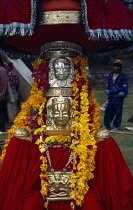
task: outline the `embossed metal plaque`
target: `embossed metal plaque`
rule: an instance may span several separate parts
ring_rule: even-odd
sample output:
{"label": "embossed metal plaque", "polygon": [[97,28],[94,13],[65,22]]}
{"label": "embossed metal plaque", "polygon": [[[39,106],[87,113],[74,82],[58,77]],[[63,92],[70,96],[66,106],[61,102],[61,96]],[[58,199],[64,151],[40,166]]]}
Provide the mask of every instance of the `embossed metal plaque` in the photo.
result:
{"label": "embossed metal plaque", "polygon": [[81,18],[81,12],[79,11],[49,11],[47,12],[41,13],[39,17],[39,25],[47,25],[64,24],[80,24]]}
{"label": "embossed metal plaque", "polygon": [[53,87],[55,88],[50,88],[48,92],[46,92],[46,96],[49,97],[54,97],[62,95],[63,96],[72,96],[73,95],[72,90],[72,88],[67,87],[69,88],[63,88]]}
{"label": "embossed metal plaque", "polygon": [[52,201],[66,201],[71,200],[70,196],[69,196],[71,191],[70,184],[70,176],[71,172],[69,172],[65,169],[64,169],[61,171],[53,171],[55,170],[51,168],[47,173],[48,175],[49,191],[49,195],[47,196],[47,200]]}

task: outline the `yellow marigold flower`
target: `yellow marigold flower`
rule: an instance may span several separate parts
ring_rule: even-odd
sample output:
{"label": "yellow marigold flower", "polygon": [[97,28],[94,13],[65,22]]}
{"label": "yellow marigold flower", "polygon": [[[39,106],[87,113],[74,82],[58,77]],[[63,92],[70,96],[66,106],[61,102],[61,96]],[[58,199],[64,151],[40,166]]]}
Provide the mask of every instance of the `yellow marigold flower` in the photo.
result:
{"label": "yellow marigold flower", "polygon": [[46,164],[41,164],[41,166],[40,167],[42,172],[46,172],[46,171],[48,167],[48,165]]}
{"label": "yellow marigold flower", "polygon": [[48,209],[46,208],[48,208],[49,201],[47,201],[46,203],[45,201],[44,208]]}
{"label": "yellow marigold flower", "polygon": [[39,56],[33,63],[32,61],[32,65],[35,69],[35,67],[42,63],[46,63],[46,61],[42,58]]}
{"label": "yellow marigold flower", "polygon": [[74,73],[72,74],[77,75],[78,74],[78,70],[74,70]]}
{"label": "yellow marigold flower", "polygon": [[43,196],[47,196],[47,188],[43,189],[40,190],[42,191],[40,191]]}
{"label": "yellow marigold flower", "polygon": [[82,71],[83,76],[84,74],[86,79],[86,75],[87,71],[86,68],[82,68],[81,73]]}

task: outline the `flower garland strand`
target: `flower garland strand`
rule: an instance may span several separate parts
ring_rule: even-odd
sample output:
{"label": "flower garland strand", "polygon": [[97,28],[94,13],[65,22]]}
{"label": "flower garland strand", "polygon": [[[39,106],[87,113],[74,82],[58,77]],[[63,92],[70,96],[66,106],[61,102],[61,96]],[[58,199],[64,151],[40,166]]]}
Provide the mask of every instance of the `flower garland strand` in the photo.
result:
{"label": "flower garland strand", "polygon": [[[32,87],[28,100],[21,105],[21,109],[19,113],[14,120],[13,125],[8,131],[7,133],[8,135],[7,139],[5,139],[4,148],[0,157],[0,162],[2,163],[6,153],[6,150],[10,141],[10,139],[13,135],[13,134],[16,129],[23,128],[27,129],[31,135],[35,132],[33,131],[40,127],[42,119],[42,117],[38,115],[38,110],[42,103],[46,103],[46,99],[44,96],[45,93],[40,89],[38,89],[39,85],[39,79],[41,76],[36,71],[36,74],[38,78],[37,82],[35,82],[31,83]],[[34,68],[37,68],[38,64],[40,67],[40,69],[38,68],[39,71],[41,71],[42,66],[40,65],[42,62],[46,64],[46,62],[44,61],[42,56],[40,56],[32,63]],[[44,74],[46,72],[48,72],[48,70],[47,66],[43,66],[42,72],[43,70]],[[46,71],[45,72],[45,67],[46,67]],[[40,124],[39,122],[40,120]]]}
{"label": "flower garland strand", "polygon": [[[74,72],[75,78],[75,79],[72,83],[72,87],[74,94],[74,103],[75,101],[74,110],[75,108],[74,119],[75,119],[72,126],[72,132],[73,130],[72,136],[73,138],[72,143],[70,147],[73,151],[75,156],[73,164],[74,171],[71,176],[70,185],[73,190],[72,191],[70,195],[70,197],[74,199],[76,201],[76,205],[81,206],[82,206],[84,200],[84,196],[87,192],[89,187],[88,184],[88,180],[92,179],[94,176],[92,172],[94,171],[95,165],[95,155],[97,147],[96,148],[95,142],[96,144],[95,138],[95,134],[99,128],[99,124],[98,122],[100,118],[99,109],[95,99],[94,100],[94,95],[89,92],[90,90],[89,88],[90,86],[86,76],[86,71],[85,66],[88,64],[86,59],[79,56],[73,59],[73,61],[74,65],[78,67]],[[90,110],[91,104],[95,104],[95,112],[94,109],[92,110],[93,114],[93,117],[92,122],[90,116],[91,115]],[[79,159],[79,163],[77,163],[77,156]],[[93,120],[95,120],[95,125],[93,125],[94,121]],[[77,142],[77,144],[74,143]],[[80,65],[80,70],[79,68]]]}
{"label": "flower garland strand", "polygon": [[[34,132],[34,134],[39,134],[39,138],[37,139],[35,144],[37,144],[40,152],[41,152],[41,156],[40,157],[41,163],[40,167],[41,171],[40,177],[41,181],[41,191],[40,191],[44,199],[47,195],[49,183],[48,185],[48,176],[46,172],[48,169],[47,158],[46,160],[45,154],[46,150],[44,142],[44,138],[43,138],[45,131],[45,129],[46,125],[44,125],[44,121],[42,120],[43,118],[43,111],[45,107],[45,103],[44,103],[40,106],[39,113],[41,117],[41,127],[40,129],[36,129]],[[44,207],[47,208],[48,204],[48,200],[46,203],[45,201]]]}

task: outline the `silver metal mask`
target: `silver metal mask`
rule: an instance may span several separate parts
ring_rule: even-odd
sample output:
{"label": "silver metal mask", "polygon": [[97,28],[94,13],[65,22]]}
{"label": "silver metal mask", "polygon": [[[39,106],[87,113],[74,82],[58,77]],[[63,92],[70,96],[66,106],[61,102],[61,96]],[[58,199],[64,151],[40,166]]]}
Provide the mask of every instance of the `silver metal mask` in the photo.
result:
{"label": "silver metal mask", "polygon": [[71,58],[65,57],[59,57],[57,58],[52,58],[49,63],[50,70],[49,75],[49,79],[50,87],[70,87],[70,84],[73,79],[74,78],[72,73],[74,69],[73,64],[71,61]]}

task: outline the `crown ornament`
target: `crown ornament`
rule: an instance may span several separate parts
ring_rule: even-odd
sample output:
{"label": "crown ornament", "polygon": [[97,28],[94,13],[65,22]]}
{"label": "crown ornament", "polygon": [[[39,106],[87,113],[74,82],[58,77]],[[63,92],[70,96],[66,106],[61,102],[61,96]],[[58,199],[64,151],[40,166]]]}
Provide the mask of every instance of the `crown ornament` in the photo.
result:
{"label": "crown ornament", "polygon": [[57,57],[66,56],[71,57],[75,57],[79,55],[82,55],[82,47],[74,43],[69,42],[65,41],[55,41],[53,42],[52,42],[45,44],[41,47],[41,55],[43,55],[47,58]]}

